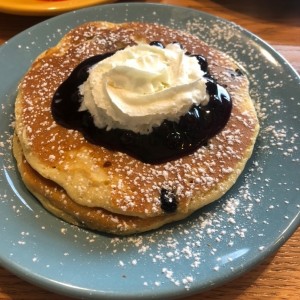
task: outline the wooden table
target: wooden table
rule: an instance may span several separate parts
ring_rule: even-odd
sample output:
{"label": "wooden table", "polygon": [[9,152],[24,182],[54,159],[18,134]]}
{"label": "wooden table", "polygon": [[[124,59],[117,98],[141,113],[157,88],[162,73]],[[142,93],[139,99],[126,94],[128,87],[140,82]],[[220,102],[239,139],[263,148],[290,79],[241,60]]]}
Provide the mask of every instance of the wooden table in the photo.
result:
{"label": "wooden table", "polygon": [[[201,10],[227,19],[240,25],[254,33],[269,43],[283,55],[296,69],[300,74],[300,1],[296,0],[245,0],[241,1],[231,0],[164,0],[160,1],[143,1],[185,6]],[[277,253],[252,270],[236,280],[207,292],[185,298],[185,300],[214,299],[300,299],[300,228],[294,234]],[[8,299],[21,300],[53,299],[60,300],[66,300],[71,298],[59,296],[34,286],[18,278],[6,270],[0,267],[0,300]],[[0,13],[0,44],[25,29],[47,18],[45,17],[27,17],[6,15]]]}

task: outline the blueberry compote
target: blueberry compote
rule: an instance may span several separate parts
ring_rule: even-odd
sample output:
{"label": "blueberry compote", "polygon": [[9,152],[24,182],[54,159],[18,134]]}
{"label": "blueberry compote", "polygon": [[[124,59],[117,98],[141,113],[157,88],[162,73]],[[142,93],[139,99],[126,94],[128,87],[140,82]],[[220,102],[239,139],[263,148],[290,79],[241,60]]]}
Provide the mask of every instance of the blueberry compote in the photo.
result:
{"label": "blueberry compote", "polygon": [[[204,106],[198,105],[193,105],[188,112],[184,115],[176,122],[165,120],[159,127],[155,127],[150,134],[141,134],[126,130],[118,129],[105,130],[106,128],[100,129],[95,126],[92,117],[88,111],[79,111],[82,99],[78,88],[88,77],[88,71],[91,66],[115,53],[107,53],[100,55],[94,56],[85,60],[76,67],[68,78],[59,86],[54,95],[51,108],[53,117],[57,123],[67,128],[79,130],[89,142],[114,150],[124,152],[146,163],[156,164],[176,159],[191,153],[200,147],[207,144],[208,140],[219,132],[226,124],[230,116],[232,106],[230,97],[226,89],[217,83],[208,72],[208,65],[206,59],[200,55],[191,55],[196,57],[200,68],[204,71],[207,79],[206,87],[209,95],[209,100],[208,104]],[[162,43],[154,41],[149,44],[159,47],[165,47]]]}

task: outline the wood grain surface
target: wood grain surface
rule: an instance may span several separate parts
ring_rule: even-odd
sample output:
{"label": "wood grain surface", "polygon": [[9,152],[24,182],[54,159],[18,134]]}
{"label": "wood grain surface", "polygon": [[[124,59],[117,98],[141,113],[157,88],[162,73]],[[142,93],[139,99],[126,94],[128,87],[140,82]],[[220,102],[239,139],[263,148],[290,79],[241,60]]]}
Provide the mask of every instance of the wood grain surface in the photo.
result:
{"label": "wood grain surface", "polygon": [[[237,23],[266,41],[282,54],[300,74],[300,1],[296,0],[224,0],[173,0],[163,1],[138,1],[142,2],[151,2],[184,6],[204,11]],[[245,274],[229,283],[206,292],[184,298],[184,300],[219,299],[300,299],[300,229],[298,229],[291,238],[281,247],[277,253]],[[54,294],[32,285],[20,279],[0,266],[0,300],[30,300],[47,299],[66,300],[70,298]],[[46,17],[29,17],[0,14],[0,45],[20,32],[46,19]]]}

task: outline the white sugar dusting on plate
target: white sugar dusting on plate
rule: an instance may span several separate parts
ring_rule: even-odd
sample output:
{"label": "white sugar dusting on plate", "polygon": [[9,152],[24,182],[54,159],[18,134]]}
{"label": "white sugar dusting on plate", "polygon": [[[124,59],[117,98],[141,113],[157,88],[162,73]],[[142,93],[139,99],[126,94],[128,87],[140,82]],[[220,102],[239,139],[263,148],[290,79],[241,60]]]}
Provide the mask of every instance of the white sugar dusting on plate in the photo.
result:
{"label": "white sugar dusting on plate", "polygon": [[[10,183],[0,190],[0,204],[8,208],[10,213],[2,222],[5,226],[3,230],[12,222],[22,218],[22,214],[35,209],[32,217],[36,223],[36,230],[40,230],[41,234],[70,243],[75,248],[82,248],[81,256],[97,255],[102,259],[110,259],[113,267],[120,270],[120,274],[129,274],[132,268],[142,268],[144,262],[151,262],[157,270],[157,274],[149,273],[145,267],[141,279],[141,286],[148,289],[157,288],[167,283],[189,290],[196,282],[196,278],[208,268],[214,272],[221,273],[226,267],[233,271],[238,267],[233,262],[247,253],[247,249],[239,249],[238,244],[247,244],[254,240],[258,243],[257,252],[263,252],[267,247],[267,237],[277,219],[275,219],[278,211],[282,211],[282,222],[290,219],[288,212],[293,209],[299,211],[300,205],[288,200],[290,178],[288,177],[289,171],[283,168],[287,164],[299,169],[299,125],[297,111],[290,115],[288,109],[289,103],[296,103],[300,106],[299,100],[293,97],[285,98],[281,91],[288,85],[299,80],[290,75],[284,80],[276,78],[277,68],[268,62],[268,58],[254,49],[252,39],[245,44],[243,34],[239,28],[230,26],[225,21],[219,20],[213,23],[200,17],[183,24],[174,19],[170,19],[170,24],[177,28],[186,30],[203,38],[206,42],[223,50],[239,62],[251,81],[251,95],[256,103],[261,126],[261,131],[252,158],[235,186],[219,201],[197,212],[187,220],[168,226],[150,233],[122,238],[104,236],[100,233],[95,233],[71,226],[53,217],[52,221],[56,224],[51,230],[51,224],[43,224],[43,217],[48,215],[40,206],[36,205],[34,199],[20,183],[14,185]],[[2,105],[1,120],[5,119],[8,125],[0,134],[1,182],[20,180],[16,175],[15,165],[11,152],[11,142],[13,127],[13,97],[7,94]],[[33,237],[30,227],[20,227],[19,235],[11,250],[10,256],[14,257],[19,248],[29,248]],[[56,264],[64,265],[64,259],[78,260],[78,253],[71,248],[63,251]],[[275,167],[276,173],[273,178],[266,177],[274,154],[280,159]],[[36,254],[32,254],[31,261],[45,268],[54,268],[53,264],[48,264]],[[60,29],[48,36],[49,45],[63,35],[66,30]],[[30,51],[30,47],[36,47],[37,42],[17,45],[18,50]],[[286,198],[281,201],[277,198],[278,189],[286,189]],[[19,196],[11,197],[10,187],[14,187]],[[295,126],[287,125],[286,119],[291,120]],[[221,256],[226,248],[229,255]],[[188,267],[178,269],[173,266],[177,265]],[[263,61],[265,69],[260,69]],[[266,83],[261,84],[261,77]],[[299,187],[295,189],[299,194]],[[153,16],[159,15],[156,11]]]}

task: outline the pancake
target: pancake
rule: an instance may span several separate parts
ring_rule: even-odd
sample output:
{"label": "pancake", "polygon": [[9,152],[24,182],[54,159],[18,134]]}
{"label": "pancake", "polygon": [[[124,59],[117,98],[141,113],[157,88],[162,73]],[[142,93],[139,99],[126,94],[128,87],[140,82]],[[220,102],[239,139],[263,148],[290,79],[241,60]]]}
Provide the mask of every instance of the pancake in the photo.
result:
{"label": "pancake", "polygon": [[125,235],[147,231],[155,229],[165,224],[185,218],[187,215],[174,214],[170,214],[166,216],[162,216],[150,218],[141,218],[115,214],[100,208],[90,207],[80,205],[73,201],[63,189],[54,182],[43,177],[30,166],[26,160],[22,152],[22,148],[16,135],[14,135],[13,142],[13,150],[22,179],[28,189],[40,202],[47,210],[61,219],[71,224],[85,228],[104,232],[112,234]]}
{"label": "pancake", "polygon": [[[71,210],[84,209],[98,210],[110,217],[116,215],[137,223],[144,219],[145,224],[140,231],[156,228],[166,223],[183,218],[200,208],[218,199],[231,188],[244,168],[247,161],[251,155],[259,129],[259,124],[253,103],[249,95],[249,83],[247,77],[241,73],[238,64],[222,52],[210,47],[196,37],[184,32],[171,29],[157,24],[135,23],[116,24],[98,21],[83,24],[67,33],[57,45],[41,54],[34,62],[20,83],[15,108],[16,123],[15,132],[17,137],[19,150],[24,159],[17,159],[21,175],[25,178],[21,160],[32,171],[27,182],[28,189],[33,190],[31,180],[37,180],[41,186],[50,184],[60,191],[58,196],[52,198],[41,189],[33,193],[53,213],[68,221]],[[53,95],[62,82],[67,78],[75,67],[84,60],[92,56],[118,50],[141,41],[148,43],[152,41],[160,41],[166,44],[177,41],[190,53],[203,55],[207,60],[210,74],[221,84],[225,86],[231,97],[232,103],[232,110],[230,118],[224,129],[210,140],[206,146],[201,147],[194,152],[181,158],[158,164],[145,163],[123,152],[110,150],[90,143],[77,130],[69,129],[59,125],[55,122],[51,113],[51,104]],[[161,199],[162,190],[171,191],[176,196],[177,210],[169,214],[162,208]],[[103,217],[97,229],[117,233],[119,223],[106,225]],[[59,206],[58,210],[50,207],[57,207],[60,197],[68,197],[73,208]],[[122,233],[133,233],[133,224],[130,229],[122,228]],[[88,220],[74,222],[73,215],[71,223],[89,224]]]}

